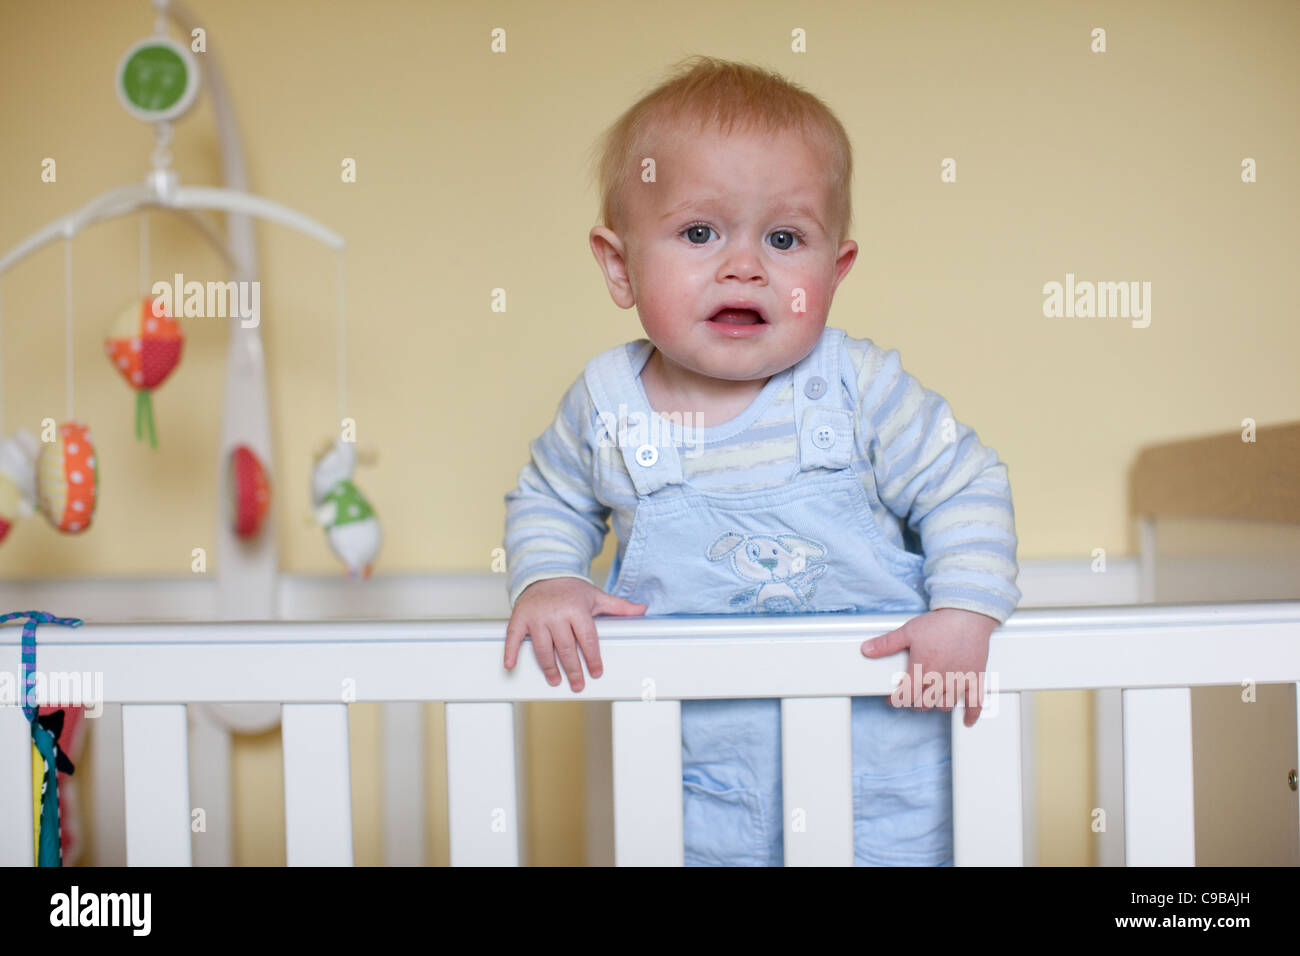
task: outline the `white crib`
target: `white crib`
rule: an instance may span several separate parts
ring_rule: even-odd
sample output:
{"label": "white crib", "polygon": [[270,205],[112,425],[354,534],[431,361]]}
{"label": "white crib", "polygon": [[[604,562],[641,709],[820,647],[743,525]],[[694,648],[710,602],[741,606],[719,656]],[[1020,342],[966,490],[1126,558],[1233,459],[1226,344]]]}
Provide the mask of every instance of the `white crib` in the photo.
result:
{"label": "white crib", "polygon": [[[105,703],[121,704],[127,861],[133,865],[187,865],[192,861],[186,702],[283,701],[286,848],[289,865],[353,863],[346,688],[355,688],[358,701],[445,700],[452,864],[513,865],[521,859],[515,701],[565,699],[569,691],[548,686],[526,657],[513,676],[500,670],[501,621],[443,620],[94,625],[40,629],[40,669],[55,673],[102,672]],[[1300,681],[1300,601],[1241,604],[1019,611],[995,636],[988,666],[998,685],[975,728],[961,727],[961,707],[954,710],[953,782],[957,865],[1022,863],[1020,694],[1047,689],[1123,687],[1125,856],[1130,865],[1194,863],[1191,712],[1187,687],[1220,683],[1225,672],[1251,674],[1260,682]],[[852,804],[849,771],[849,695],[888,692],[896,661],[866,661],[857,652],[862,639],[902,624],[903,616],[873,615],[827,619],[599,619],[606,673],[581,693],[586,699],[614,701],[612,749],[617,862],[621,865],[674,865],[682,862],[679,698],[771,696],[782,698],[786,863],[793,866],[852,862]],[[30,738],[19,708],[0,707],[0,863],[32,864],[31,776],[11,769],[30,766]],[[7,634],[3,654],[16,662],[18,643]]]}
{"label": "white crib", "polygon": [[[101,673],[105,714],[93,723],[92,735],[113,739],[120,720],[121,775],[103,778],[120,781],[119,830],[130,865],[190,865],[193,858],[187,703],[281,701],[287,863],[349,865],[354,861],[347,702],[445,701],[450,858],[453,865],[514,865],[522,862],[520,701],[613,701],[609,737],[615,862],[620,865],[679,865],[683,862],[679,699],[776,696],[781,700],[786,865],[849,865],[853,859],[848,697],[888,692],[903,656],[871,662],[858,653],[861,640],[901,625],[904,615],[664,619],[598,618],[605,674],[578,694],[547,685],[529,652],[512,675],[500,668],[504,619],[480,619],[89,623],[75,630],[43,625],[38,632],[38,669],[47,673]],[[990,694],[975,728],[963,727],[961,706],[952,711],[956,865],[1020,865],[1026,861],[1023,741],[1034,691],[1095,688],[1116,697],[1118,714],[1099,706],[1099,793],[1094,824],[1122,842],[1122,860],[1130,866],[1197,863],[1192,688],[1252,681],[1293,686],[1300,680],[1300,600],[1021,609],[994,634],[989,660]],[[0,864],[32,864],[30,738],[19,707],[0,705]],[[7,584],[0,591],[8,608],[33,607],[96,619],[77,605],[108,606],[135,583]],[[1160,576],[1153,546],[1159,505],[1135,505],[1143,525],[1143,558],[1136,567],[1112,560],[1109,599],[1125,591],[1124,574],[1150,597]],[[1290,470],[1282,470],[1255,502],[1292,528]],[[1186,464],[1174,453],[1135,473],[1135,503]],[[447,594],[478,587],[485,601],[504,601],[499,575],[444,579]],[[0,629],[0,670],[18,675],[20,630]],[[1271,433],[1273,463],[1292,460],[1300,426]],[[1036,564],[1031,576],[1085,581],[1086,570]],[[420,816],[423,798],[408,793],[385,803]],[[362,586],[414,593],[414,581],[376,579]],[[389,844],[410,838],[411,815],[395,821]],[[1168,486],[1162,494],[1177,515],[1194,513]],[[1269,566],[1283,571],[1277,589],[1295,585],[1287,563],[1274,557]],[[349,604],[348,589],[331,588],[334,614]],[[195,599],[205,585],[185,582],[166,585]],[[1111,715],[1121,739],[1106,739]],[[1104,765],[1117,755],[1119,774]]]}

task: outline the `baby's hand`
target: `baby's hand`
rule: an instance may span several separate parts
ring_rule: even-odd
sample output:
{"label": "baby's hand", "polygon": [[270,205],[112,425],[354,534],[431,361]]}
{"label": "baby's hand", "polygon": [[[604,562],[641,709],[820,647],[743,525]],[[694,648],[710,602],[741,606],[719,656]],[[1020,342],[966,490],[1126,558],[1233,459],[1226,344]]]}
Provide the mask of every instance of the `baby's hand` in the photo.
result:
{"label": "baby's hand", "polygon": [[516,602],[507,628],[504,666],[509,670],[515,666],[519,649],[525,636],[530,636],[539,665],[553,687],[563,681],[555,660],[557,655],[567,674],[573,691],[578,692],[584,687],[583,673],[577,650],[580,645],[593,679],[600,677],[603,671],[593,617],[598,614],[637,615],[645,613],[646,605],[610,595],[581,578],[560,577],[536,581],[525,588]]}
{"label": "baby's hand", "polygon": [[[917,706],[927,710],[937,705],[940,710],[951,711],[965,691],[965,727],[973,726],[980,714],[990,636],[999,624],[994,618],[976,612],[953,608],[940,608],[917,616],[895,630],[863,643],[861,652],[868,657],[886,656],[907,648],[909,652],[907,670],[902,682],[890,697],[895,706]],[[913,683],[918,665],[921,676],[920,686]],[[975,674],[975,680],[962,680],[965,674]]]}

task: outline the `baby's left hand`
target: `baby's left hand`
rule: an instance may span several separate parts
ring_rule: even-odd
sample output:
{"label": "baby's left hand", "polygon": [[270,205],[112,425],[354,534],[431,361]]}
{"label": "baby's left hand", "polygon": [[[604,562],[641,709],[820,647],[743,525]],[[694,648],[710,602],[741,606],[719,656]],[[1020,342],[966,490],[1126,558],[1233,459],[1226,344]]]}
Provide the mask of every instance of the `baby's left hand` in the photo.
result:
{"label": "baby's left hand", "polygon": [[[885,656],[909,649],[907,670],[902,682],[890,697],[894,706],[918,706],[924,709],[952,710],[965,689],[965,726],[970,727],[978,720],[991,632],[999,626],[998,620],[983,614],[958,608],[941,608],[915,616],[898,629],[862,643],[862,653],[869,657]],[[964,674],[974,674],[978,683],[959,679]],[[921,676],[920,686],[914,686],[915,671],[919,668]]]}

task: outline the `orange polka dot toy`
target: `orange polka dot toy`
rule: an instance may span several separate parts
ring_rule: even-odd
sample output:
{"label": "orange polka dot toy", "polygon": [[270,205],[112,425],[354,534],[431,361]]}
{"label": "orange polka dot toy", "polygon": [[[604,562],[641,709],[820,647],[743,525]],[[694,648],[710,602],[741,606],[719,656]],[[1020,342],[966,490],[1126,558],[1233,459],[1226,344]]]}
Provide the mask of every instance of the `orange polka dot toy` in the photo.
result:
{"label": "orange polka dot toy", "polygon": [[143,439],[143,432],[147,429],[151,447],[156,448],[157,444],[150,392],[162,384],[180,360],[184,337],[179,324],[164,308],[151,297],[144,297],[138,302],[127,306],[119,315],[106,342],[106,350],[113,364],[137,393],[136,414],[136,438]]}
{"label": "orange polka dot toy", "polygon": [[55,441],[43,443],[37,458],[37,497],[39,509],[58,530],[65,533],[80,533],[90,525],[97,498],[97,469],[95,453],[88,426],[75,423],[66,423],[58,427],[58,436]]}

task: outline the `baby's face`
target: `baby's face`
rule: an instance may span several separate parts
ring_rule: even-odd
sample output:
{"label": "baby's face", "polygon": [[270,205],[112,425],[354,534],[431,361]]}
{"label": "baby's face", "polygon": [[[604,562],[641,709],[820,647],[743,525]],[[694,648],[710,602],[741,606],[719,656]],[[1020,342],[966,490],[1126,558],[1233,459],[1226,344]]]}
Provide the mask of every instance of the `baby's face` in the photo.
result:
{"label": "baby's face", "polygon": [[[626,308],[635,303],[646,334],[666,359],[707,378],[742,381],[768,377],[792,366],[812,350],[825,327],[833,292],[856,258],[856,242],[835,243],[840,224],[830,219],[830,188],[822,157],[793,133],[718,133],[680,133],[655,148],[656,182],[631,184],[627,194],[628,222],[621,236],[599,227],[592,232],[593,250],[601,233],[621,252],[621,259],[597,252],[616,303]],[[750,312],[718,314],[730,304],[743,304]]]}

